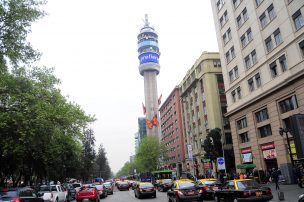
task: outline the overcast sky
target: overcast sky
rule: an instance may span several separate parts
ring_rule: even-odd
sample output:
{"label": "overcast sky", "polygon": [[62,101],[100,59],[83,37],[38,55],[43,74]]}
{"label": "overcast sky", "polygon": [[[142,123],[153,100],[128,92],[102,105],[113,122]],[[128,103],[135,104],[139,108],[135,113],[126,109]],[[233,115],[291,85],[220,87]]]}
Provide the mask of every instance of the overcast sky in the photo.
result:
{"label": "overcast sky", "polygon": [[96,147],[103,143],[112,171],[117,172],[134,152],[134,135],[138,129],[137,118],[143,116],[142,107],[144,100],[144,81],[138,70],[137,35],[144,24],[144,15],[148,14],[150,23],[156,30],[159,36],[159,44],[161,55],[159,60],[161,68],[158,78],[158,91],[162,96],[164,100],[185,75],[199,57],[203,51],[218,51],[210,0],[156,0],[152,1],[132,0],[50,0],[44,8],[48,15],[34,24],[29,39],[33,46],[44,54],[40,63],[46,66],[55,68],[55,74],[62,80],[61,88],[63,95],[68,96],[69,100],[77,103],[89,114],[95,115],[97,119],[91,126],[95,132],[96,140]]}

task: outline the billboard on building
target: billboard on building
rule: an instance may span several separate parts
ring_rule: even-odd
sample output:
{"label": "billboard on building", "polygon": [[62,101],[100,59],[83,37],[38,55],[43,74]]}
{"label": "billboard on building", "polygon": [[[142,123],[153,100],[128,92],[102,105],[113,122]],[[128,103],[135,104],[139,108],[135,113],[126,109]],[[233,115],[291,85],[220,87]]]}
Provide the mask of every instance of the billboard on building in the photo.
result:
{"label": "billboard on building", "polygon": [[295,145],[298,159],[304,158],[304,115],[302,114],[291,115],[290,119],[292,134],[295,140]]}

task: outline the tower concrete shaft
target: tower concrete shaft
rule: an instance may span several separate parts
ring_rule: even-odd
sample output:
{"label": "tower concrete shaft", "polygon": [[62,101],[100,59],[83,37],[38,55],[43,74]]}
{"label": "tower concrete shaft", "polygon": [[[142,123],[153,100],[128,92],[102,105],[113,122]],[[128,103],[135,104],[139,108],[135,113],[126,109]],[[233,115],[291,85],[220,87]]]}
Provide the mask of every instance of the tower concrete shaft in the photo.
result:
{"label": "tower concrete shaft", "polygon": [[157,76],[160,70],[159,59],[158,36],[153,27],[152,28],[149,24],[147,15],[146,14],[145,24],[138,35],[138,51],[139,55],[138,57],[140,62],[139,69],[140,74],[144,77],[144,89],[145,97],[146,117],[147,135],[152,135],[156,136],[160,138],[160,132],[161,132],[159,124],[159,108],[157,86]]}

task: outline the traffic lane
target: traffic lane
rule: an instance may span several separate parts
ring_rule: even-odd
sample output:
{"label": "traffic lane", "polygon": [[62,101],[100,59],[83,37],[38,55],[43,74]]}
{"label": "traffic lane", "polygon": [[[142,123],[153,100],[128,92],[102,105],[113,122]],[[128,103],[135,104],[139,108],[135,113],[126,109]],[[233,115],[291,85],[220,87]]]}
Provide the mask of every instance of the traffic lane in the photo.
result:
{"label": "traffic lane", "polygon": [[[109,195],[105,198],[100,199],[100,202],[128,202],[137,202],[141,201],[148,202],[166,202],[168,201],[167,196],[167,192],[161,192],[157,191],[157,197],[155,198],[147,198],[139,199],[135,198],[134,193],[135,192],[131,189],[128,191],[120,191],[116,189],[115,188],[113,195]],[[215,201],[213,200],[204,200],[204,202],[207,201]],[[70,202],[76,202],[76,200],[74,200]]]}
{"label": "traffic lane", "polygon": [[134,192],[131,188],[129,191],[120,191],[116,189],[115,189],[113,195],[107,195],[109,196],[105,198],[100,200],[100,202],[104,201],[105,202],[128,202],[126,201],[134,202],[145,201],[145,202],[149,201],[158,202],[166,202],[168,201],[166,192],[158,192],[157,190],[156,197],[157,198],[148,198],[150,197],[140,199],[136,198],[135,197]]}

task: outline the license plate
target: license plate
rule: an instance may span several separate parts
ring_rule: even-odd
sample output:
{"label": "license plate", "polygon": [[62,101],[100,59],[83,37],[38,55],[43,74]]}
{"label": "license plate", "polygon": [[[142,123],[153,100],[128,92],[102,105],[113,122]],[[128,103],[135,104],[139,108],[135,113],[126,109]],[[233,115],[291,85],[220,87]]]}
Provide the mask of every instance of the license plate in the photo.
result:
{"label": "license plate", "polygon": [[256,192],[256,196],[261,196],[262,194],[262,192]]}
{"label": "license plate", "polygon": [[194,191],[190,191],[189,190],[188,195],[194,195]]}

